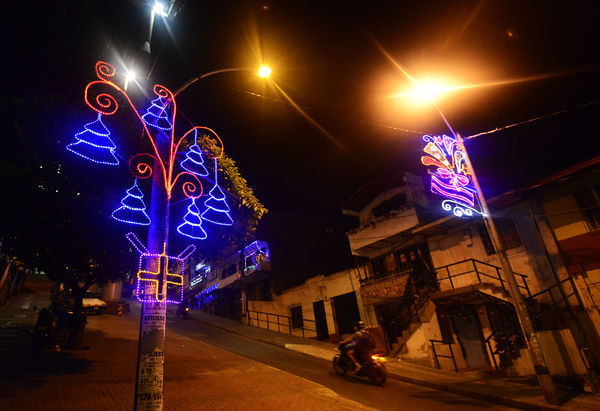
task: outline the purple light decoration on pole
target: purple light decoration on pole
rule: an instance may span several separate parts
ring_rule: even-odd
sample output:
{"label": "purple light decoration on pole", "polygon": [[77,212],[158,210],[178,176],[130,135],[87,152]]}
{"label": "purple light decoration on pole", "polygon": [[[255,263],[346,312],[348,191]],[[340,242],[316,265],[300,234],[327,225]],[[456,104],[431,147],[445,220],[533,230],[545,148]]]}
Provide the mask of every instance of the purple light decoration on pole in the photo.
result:
{"label": "purple light decoration on pole", "polygon": [[423,150],[428,156],[421,156],[421,162],[426,166],[433,166],[429,171],[431,178],[431,192],[448,198],[442,202],[442,208],[447,211],[452,211],[457,217],[471,216],[475,213],[484,215],[477,203],[477,192],[472,181],[471,175],[466,163],[464,150],[456,139],[446,135],[436,136],[424,135],[423,140],[427,143]]}

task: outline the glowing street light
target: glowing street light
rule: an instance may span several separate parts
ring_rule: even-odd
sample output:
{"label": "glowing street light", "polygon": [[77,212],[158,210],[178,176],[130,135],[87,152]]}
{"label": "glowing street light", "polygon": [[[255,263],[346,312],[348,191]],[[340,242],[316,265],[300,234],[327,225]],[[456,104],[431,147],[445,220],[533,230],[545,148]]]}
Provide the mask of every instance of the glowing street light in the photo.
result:
{"label": "glowing street light", "polygon": [[162,2],[158,1],[156,1],[152,10],[155,13],[159,15],[164,17],[168,17],[169,13],[169,11]]}
{"label": "glowing street light", "polygon": [[125,77],[124,90],[127,91],[128,85],[131,82],[135,82],[136,78],[137,75],[135,71],[131,70],[128,70],[126,75]]}
{"label": "glowing street light", "polygon": [[267,78],[271,75],[272,71],[272,70],[270,67],[263,65],[259,68],[257,75],[258,73],[258,76],[263,78]]}

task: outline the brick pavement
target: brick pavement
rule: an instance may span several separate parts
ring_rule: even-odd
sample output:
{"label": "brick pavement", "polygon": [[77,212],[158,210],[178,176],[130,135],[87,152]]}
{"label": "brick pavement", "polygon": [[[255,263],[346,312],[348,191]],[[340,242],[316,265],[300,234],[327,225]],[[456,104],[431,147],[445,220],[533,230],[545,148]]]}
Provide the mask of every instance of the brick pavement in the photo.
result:
{"label": "brick pavement", "polygon": [[[0,346],[5,355],[0,370],[0,410],[125,410],[132,409],[137,346],[138,318],[133,313],[120,317],[108,315],[89,317],[84,342],[91,349],[75,351],[46,351],[37,354],[31,351],[28,334],[23,332],[35,322],[35,313],[31,304],[36,298],[39,305],[45,299],[39,295],[45,292],[39,289],[34,293],[22,294],[13,299],[9,306],[0,308],[0,319],[13,325],[20,318],[18,333],[11,336],[13,343]],[[367,409],[361,405],[341,397],[323,386],[282,371],[192,339],[167,332],[165,351],[165,410],[261,410],[270,409],[305,410],[309,409],[332,410]]]}

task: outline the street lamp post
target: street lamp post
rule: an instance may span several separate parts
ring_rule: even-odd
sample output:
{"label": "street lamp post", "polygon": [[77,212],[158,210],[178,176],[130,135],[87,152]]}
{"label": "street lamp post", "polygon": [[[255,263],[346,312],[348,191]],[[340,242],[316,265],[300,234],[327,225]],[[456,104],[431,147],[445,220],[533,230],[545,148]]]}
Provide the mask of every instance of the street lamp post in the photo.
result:
{"label": "street lamp post", "polygon": [[538,336],[534,328],[523,297],[519,290],[512,267],[506,253],[476,175],[463,139],[460,134],[455,132],[435,101],[436,89],[429,87],[420,86],[411,95],[433,102],[442,119],[455,138],[463,154],[468,171],[472,178],[476,196],[481,208],[483,219],[502,267],[502,274],[508,285],[508,289],[523,333],[527,344],[529,357],[546,401],[550,404],[559,404],[556,388],[550,375]]}
{"label": "street lamp post", "polygon": [[466,165],[470,171],[476,191],[477,198],[483,212],[483,218],[494,247],[501,263],[503,276],[508,285],[508,289],[528,347],[528,354],[533,365],[536,376],[542,390],[546,402],[557,405],[560,403],[557,395],[556,388],[549,372],[539,340],[538,336],[534,328],[523,297],[519,290],[511,265],[501,241],[496,227],[488,208],[486,200],[482,192],[463,140],[460,134],[454,134],[457,138],[458,143],[462,148],[465,158]]}

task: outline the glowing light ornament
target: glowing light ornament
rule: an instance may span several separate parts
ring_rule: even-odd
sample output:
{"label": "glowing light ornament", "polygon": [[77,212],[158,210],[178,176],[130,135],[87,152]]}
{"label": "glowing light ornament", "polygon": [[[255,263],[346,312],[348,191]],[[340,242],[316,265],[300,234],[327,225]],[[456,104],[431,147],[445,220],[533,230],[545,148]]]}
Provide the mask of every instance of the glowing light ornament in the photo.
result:
{"label": "glowing light ornament", "polygon": [[146,124],[150,126],[155,127],[161,130],[171,130],[173,126],[171,122],[170,117],[168,112],[170,104],[164,97],[158,96],[157,98],[151,101],[151,104],[146,111],[146,113],[142,115],[142,118]]}
{"label": "glowing light ornament", "polygon": [[230,209],[226,202],[224,193],[218,184],[217,177],[218,172],[217,159],[214,160],[215,180],[215,184],[209,193],[210,197],[203,204],[208,208],[202,213],[201,218],[207,221],[218,225],[229,226],[233,225],[233,220],[229,214]]}
{"label": "glowing light ornament", "polygon": [[102,114],[100,113],[95,121],[85,124],[84,130],[74,135],[77,141],[67,146],[66,149],[86,159],[96,163],[110,165],[118,165],[119,161],[115,154],[116,146],[110,138],[110,133],[102,121]]}
{"label": "glowing light ornament", "polygon": [[121,206],[112,213],[112,218],[120,222],[138,225],[150,225],[151,220],[146,211],[146,206],[143,200],[143,194],[137,184],[137,177],[133,186],[126,191],[127,195],[121,200]]}
{"label": "glowing light ornament", "polygon": [[476,192],[466,165],[464,152],[457,140],[446,135],[436,136],[424,135],[423,140],[427,143],[423,150],[428,156],[421,156],[421,162],[426,166],[433,166],[434,170],[428,170],[431,177],[431,192],[448,198],[442,202],[442,208],[447,211],[452,211],[457,217],[471,216],[475,213],[483,215],[476,202]]}
{"label": "glowing light ornament", "polygon": [[185,219],[183,223],[177,227],[177,231],[181,234],[190,238],[203,240],[207,238],[207,234],[202,227],[202,220],[200,215],[200,211],[197,206],[193,197],[191,203],[188,207],[187,212],[183,219]]}
{"label": "glowing light ornament", "polygon": [[156,302],[179,303],[183,300],[183,288],[184,262],[195,250],[195,246],[190,245],[177,256],[171,256],[166,253],[166,243],[163,243],[163,250],[161,254],[149,253],[148,251],[135,234],[130,232],[125,236],[140,253],[139,262],[139,269],[137,275],[137,281],[136,296],[139,301],[144,302]]}
{"label": "glowing light ornament", "polygon": [[197,143],[197,129],[194,129],[194,144],[189,147],[189,151],[186,153],[186,157],[181,163],[182,168],[194,174],[201,176],[208,176],[209,172],[204,165],[204,161],[201,148]]}

